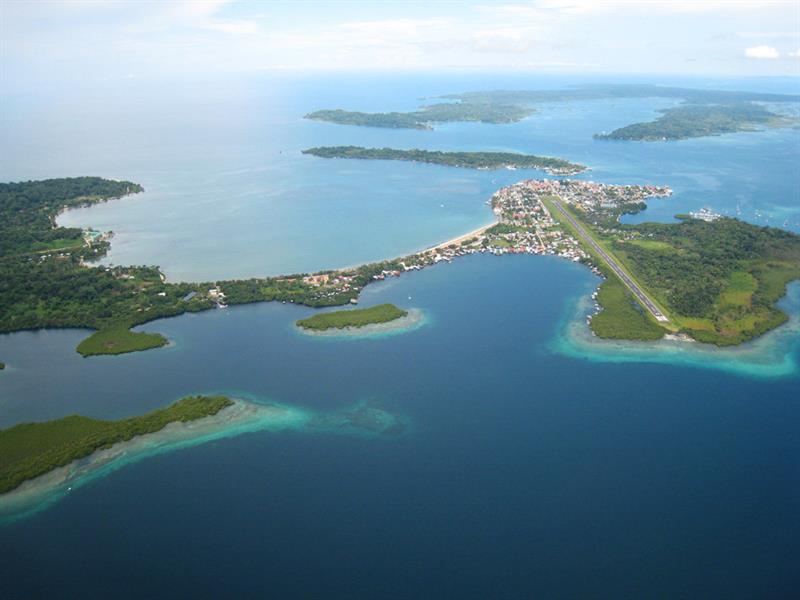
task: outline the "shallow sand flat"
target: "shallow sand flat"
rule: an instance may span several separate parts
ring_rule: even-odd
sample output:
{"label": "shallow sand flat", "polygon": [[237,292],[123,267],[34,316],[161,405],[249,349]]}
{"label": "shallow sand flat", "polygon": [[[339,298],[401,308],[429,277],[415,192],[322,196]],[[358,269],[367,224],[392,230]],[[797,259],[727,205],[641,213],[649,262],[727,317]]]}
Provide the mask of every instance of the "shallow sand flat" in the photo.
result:
{"label": "shallow sand flat", "polygon": [[264,405],[235,398],[234,404],[209,417],[189,422],[172,422],[158,432],[149,433],[95,452],[91,455],[27,481],[15,489],[0,496],[0,521],[16,519],[45,508],[73,490],[97,478],[108,474],[124,466],[157,454],[251,431],[288,429],[301,427],[307,423],[311,416],[302,410],[276,405]]}
{"label": "shallow sand flat", "polygon": [[321,331],[307,329],[294,325],[295,330],[304,335],[317,338],[338,339],[356,339],[377,338],[406,333],[420,328],[430,322],[429,318],[421,309],[409,308],[406,316],[383,323],[370,324],[360,327],[333,328]]}

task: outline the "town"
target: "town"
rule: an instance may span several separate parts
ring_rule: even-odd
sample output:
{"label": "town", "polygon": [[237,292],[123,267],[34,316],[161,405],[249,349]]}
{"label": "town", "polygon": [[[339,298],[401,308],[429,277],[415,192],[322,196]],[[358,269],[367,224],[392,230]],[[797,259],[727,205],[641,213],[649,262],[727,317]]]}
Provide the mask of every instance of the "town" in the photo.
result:
{"label": "town", "polygon": [[662,186],[616,185],[583,181],[549,180],[526,180],[501,189],[492,196],[488,203],[496,217],[497,222],[444,243],[402,258],[357,268],[323,272],[304,276],[301,280],[296,277],[273,280],[273,284],[301,285],[309,292],[305,299],[314,304],[357,303],[358,292],[369,282],[383,279],[475,253],[551,255],[586,264],[598,275],[603,275],[582,244],[561,225],[553,216],[546,202],[556,200],[573,206],[593,222],[616,223],[620,215],[637,212],[644,209],[646,198],[671,195],[671,189]]}

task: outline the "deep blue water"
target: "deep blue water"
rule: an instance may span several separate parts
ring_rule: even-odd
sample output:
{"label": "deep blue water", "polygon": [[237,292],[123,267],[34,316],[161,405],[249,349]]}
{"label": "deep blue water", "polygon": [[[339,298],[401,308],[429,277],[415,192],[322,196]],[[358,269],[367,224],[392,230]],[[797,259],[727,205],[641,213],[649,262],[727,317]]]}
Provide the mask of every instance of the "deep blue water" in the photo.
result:
{"label": "deep blue water", "polygon": [[[139,414],[190,393],[220,391],[327,412],[370,398],[409,423],[402,435],[378,437],[297,431],[253,433],[152,457],[92,482],[32,517],[0,528],[0,569],[4,597],[343,597],[467,598],[588,597],[793,597],[798,585],[800,474],[800,379],[796,376],[758,378],[670,363],[595,362],[551,351],[569,304],[596,280],[585,268],[553,258],[475,256],[371,286],[362,295],[363,305],[387,301],[424,310],[430,324],[406,334],[378,339],[335,341],[300,336],[291,324],[314,311],[281,303],[246,306],[153,322],[142,329],[162,332],[175,343],[170,348],[116,357],[80,358],[73,350],[85,331],[43,331],[0,336],[0,358],[10,366],[0,374],[0,427],[76,413],[108,418]],[[733,209],[737,202],[798,216],[797,132],[754,134],[649,146],[580,142],[602,112],[604,130],[664,104],[645,100],[629,107],[554,106],[518,126],[447,125],[432,134],[430,147],[478,148],[486,145],[560,155],[593,163],[595,180],[667,183],[677,188],[671,207]],[[377,201],[391,213],[408,194],[408,223],[386,225],[398,238],[382,242],[371,217],[357,210],[362,186],[341,175],[349,235],[329,251],[336,257],[389,256],[416,234],[418,224],[434,219],[426,236],[449,232],[425,202],[425,188],[445,178],[463,177],[476,187],[464,194],[465,225],[480,225],[493,176],[433,167],[356,165],[373,181],[394,177],[391,196]],[[95,157],[103,173],[132,178],[154,172],[168,151],[146,145],[149,133],[124,122],[126,143],[108,140],[118,157],[91,142],[70,154],[48,153],[40,126],[1,171],[9,179],[83,173]],[[418,96],[477,88],[559,86],[567,81],[422,78],[416,87],[406,79],[367,87],[359,78],[335,87],[343,106],[376,110],[412,108]],[[162,164],[164,191],[207,178],[187,157],[203,155],[223,129],[221,120],[196,126],[196,138]],[[416,144],[419,133],[356,130],[298,121],[298,147],[327,138],[370,144]],[[259,144],[258,125],[248,120],[223,135],[217,153],[236,165],[236,147]],[[302,193],[280,218],[302,233],[301,212],[321,232],[329,214]],[[328,86],[308,84],[282,115],[330,105]],[[170,208],[187,230],[214,206],[183,199]],[[235,175],[214,185],[269,190],[270,180],[243,182]],[[141,112],[180,122],[190,117],[146,105]],[[320,246],[307,259],[324,263],[329,254]],[[667,219],[672,213],[656,203],[647,211]],[[305,248],[305,238],[288,233],[293,248]],[[277,269],[295,260],[268,256]],[[185,172],[173,178],[170,168],[184,162]],[[716,82],[732,89],[754,82]],[[53,127],[74,127],[53,117]],[[748,179],[764,193],[747,191]]]}

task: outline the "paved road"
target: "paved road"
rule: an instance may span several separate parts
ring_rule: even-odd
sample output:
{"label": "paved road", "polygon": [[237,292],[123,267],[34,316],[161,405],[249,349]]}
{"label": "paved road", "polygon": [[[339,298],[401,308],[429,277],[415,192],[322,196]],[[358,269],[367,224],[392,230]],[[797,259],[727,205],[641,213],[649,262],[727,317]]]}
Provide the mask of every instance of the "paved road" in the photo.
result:
{"label": "paved road", "polygon": [[620,266],[618,262],[610,255],[592,238],[581,224],[567,211],[564,208],[559,200],[553,199],[553,203],[569,222],[583,239],[584,243],[589,244],[603,259],[637,298],[646,309],[660,322],[667,322],[669,319],[660,311],[652,300],[647,295],[625,272]]}

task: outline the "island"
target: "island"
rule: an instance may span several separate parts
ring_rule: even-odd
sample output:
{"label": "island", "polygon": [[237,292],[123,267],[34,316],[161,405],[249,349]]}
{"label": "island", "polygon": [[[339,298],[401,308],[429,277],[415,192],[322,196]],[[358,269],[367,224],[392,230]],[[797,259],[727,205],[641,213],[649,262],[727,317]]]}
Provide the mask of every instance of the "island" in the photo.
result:
{"label": "island", "polygon": [[297,320],[296,325],[304,329],[319,331],[323,331],[331,329],[358,328],[373,324],[380,324],[389,322],[408,316],[408,311],[401,309],[391,303],[386,303],[367,308],[346,310],[321,313],[305,319]]}
{"label": "island", "polygon": [[106,328],[94,333],[80,342],[75,350],[85,357],[99,355],[113,355],[146,350],[161,347],[167,345],[168,341],[163,335],[156,333],[134,332],[123,326]]}
{"label": "island", "polygon": [[331,147],[316,147],[304,150],[301,153],[324,158],[366,159],[373,160],[396,160],[436,164],[455,167],[478,169],[538,169],[553,175],[573,175],[584,171],[588,168],[563,159],[505,152],[447,152],[416,149],[406,150],[387,148],[367,148],[356,146],[335,146]]}
{"label": "island", "polygon": [[751,131],[766,127],[782,127],[795,125],[798,121],[780,115],[757,103],[800,103],[800,95],[698,89],[642,84],[591,84],[558,90],[495,90],[449,94],[441,97],[445,102],[425,106],[416,111],[404,112],[369,113],[339,109],[317,111],[307,114],[304,118],[340,124],[374,127],[432,129],[434,123],[476,121],[493,124],[517,122],[535,113],[536,107],[544,103],[596,100],[615,98],[661,98],[683,100],[684,105],[664,110],[665,116],[653,123],[639,123],[618,129],[610,134],[596,134],[597,139],[644,140],[678,139],[742,131]]}
{"label": "island", "polygon": [[164,345],[163,335],[129,331],[134,327],[160,318],[254,302],[279,301],[318,308],[347,305],[356,302],[365,285],[475,253],[555,255],[588,265],[604,279],[595,298],[598,312],[589,319],[593,332],[600,337],[627,339],[658,339],[668,333],[719,345],[738,344],[779,326],[788,317],[774,305],[785,293],[787,283],[800,277],[800,236],[780,229],[759,226],[702,212],[684,217],[679,223],[623,225],[618,218],[645,210],[647,199],[671,194],[665,186],[615,185],[565,179],[524,181],[497,191],[490,200],[496,222],[433,247],[406,256],[349,268],[262,278],[194,283],[168,283],[157,266],[93,267],[87,263],[103,256],[110,242],[80,230],[57,227],[54,223],[57,212],[66,206],[102,201],[142,190],[136,184],[92,178],[72,178],[0,185],[0,245],[0,333],[50,327],[92,328],[98,331],[79,345],[82,355],[117,353]]}
{"label": "island", "polygon": [[115,421],[104,421],[76,415],[41,423],[30,423],[20,424],[0,431],[0,495],[16,488],[24,482],[89,455],[96,451],[142,435],[159,431],[171,423],[195,421],[214,415],[234,402],[225,396],[192,396],[181,399],[168,407],[139,416]]}
{"label": "island", "polygon": [[773,112],[761,105],[751,102],[739,102],[723,104],[701,105],[684,105],[661,110],[664,115],[651,122],[637,123],[616,129],[609,134],[596,134],[594,139],[609,140],[628,140],[651,141],[679,140],[689,138],[720,135],[730,133],[753,131],[770,127],[782,127],[792,125],[797,122]]}
{"label": "island", "polygon": [[4,364],[6,363],[0,362],[0,370],[4,370],[6,365]]}

